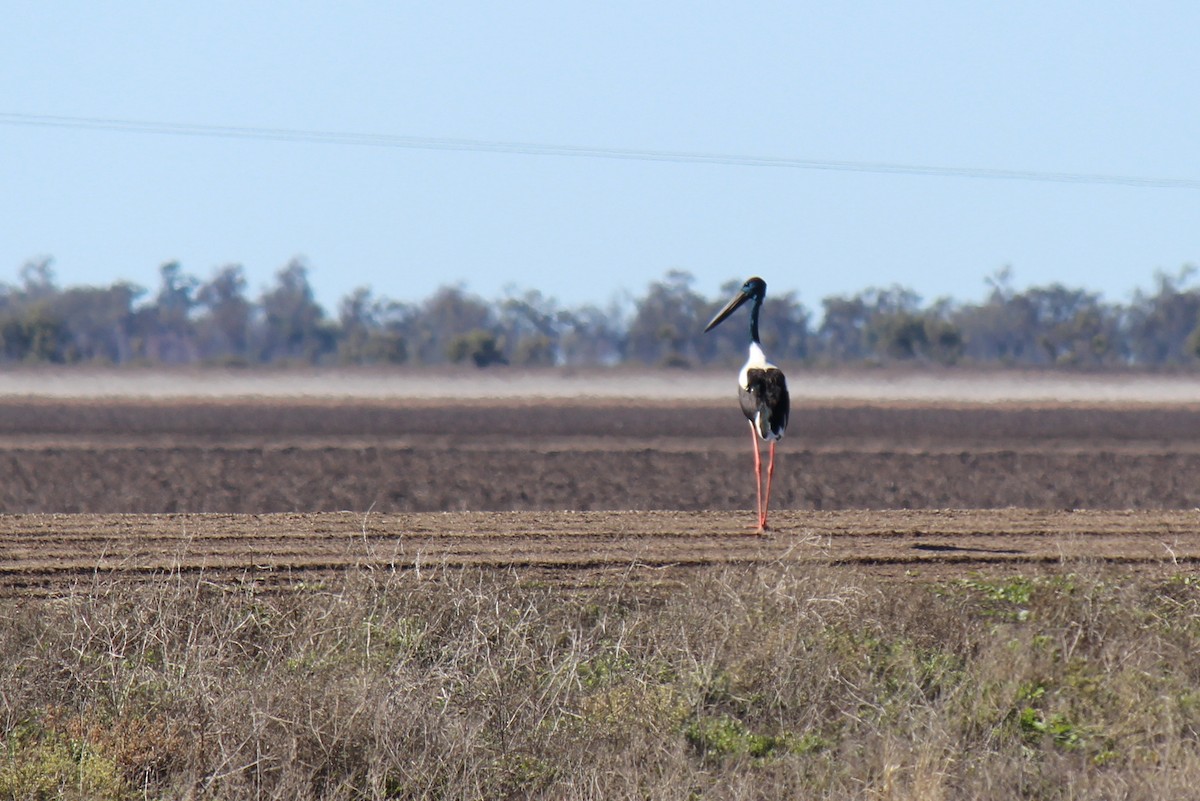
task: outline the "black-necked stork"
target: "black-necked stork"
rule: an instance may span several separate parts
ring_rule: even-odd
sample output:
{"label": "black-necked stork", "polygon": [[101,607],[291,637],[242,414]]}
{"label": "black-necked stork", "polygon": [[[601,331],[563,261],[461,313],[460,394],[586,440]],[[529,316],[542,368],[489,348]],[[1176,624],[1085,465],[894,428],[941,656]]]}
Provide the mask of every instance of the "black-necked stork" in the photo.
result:
{"label": "black-necked stork", "polygon": [[[761,277],[750,277],[735,296],[706,326],[705,333],[717,326],[747,301],[751,300],[749,358],[739,373],[739,398],[741,409],[750,423],[754,453],[758,509],[758,529],[760,533],[767,531],[767,513],[774,468],[776,442],[783,437],[788,422],[789,410],[789,396],[784,375],[778,367],[768,362],[761,346],[759,335],[759,313],[766,294],[766,283]],[[764,494],[759,439],[769,441],[769,459]]]}

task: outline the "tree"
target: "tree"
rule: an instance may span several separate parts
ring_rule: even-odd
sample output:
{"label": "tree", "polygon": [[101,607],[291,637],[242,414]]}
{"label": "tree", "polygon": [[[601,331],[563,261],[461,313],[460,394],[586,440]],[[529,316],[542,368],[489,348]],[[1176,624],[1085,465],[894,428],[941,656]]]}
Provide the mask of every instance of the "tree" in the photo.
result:
{"label": "tree", "polygon": [[245,296],[246,282],[241,265],[228,265],[218,270],[210,281],[200,286],[196,294],[198,306],[202,311],[196,322],[197,335],[201,357],[206,360],[228,363],[246,363],[250,355],[248,351],[254,307]]}
{"label": "tree", "polygon": [[70,339],[70,333],[62,321],[48,314],[44,304],[36,304],[25,309],[6,310],[0,318],[0,351],[6,361],[37,363],[61,363],[65,361]]}
{"label": "tree", "polygon": [[[22,264],[17,283],[0,285],[0,361],[126,363],[140,359],[155,364],[203,362],[225,364],[284,362],[362,364],[418,362],[538,366],[614,365],[627,361],[659,365],[737,363],[745,358],[746,321],[703,334],[703,326],[740,286],[740,280],[728,281],[715,301],[695,292],[693,275],[671,269],[640,298],[624,295],[607,304],[566,308],[538,292],[507,288],[501,300],[485,301],[459,285],[443,287],[421,303],[403,303],[376,296],[364,286],[343,298],[334,319],[317,303],[305,262],[293,258],[254,302],[246,297],[246,279],[241,265],[221,266],[206,283],[186,274],[177,261],[159,266],[160,285],[147,302],[142,289],[125,281],[106,286],[58,287],[50,257]],[[1082,367],[1200,365],[1200,290],[1197,267],[1186,265],[1173,273],[1157,272],[1151,291],[1137,291],[1128,305],[1105,303],[1098,293],[1054,283],[1018,291],[1007,266],[986,277],[988,296],[980,303],[960,304],[944,298],[927,305],[913,290],[897,285],[822,299],[823,318],[814,332],[810,315],[793,291],[771,291],[758,329],[765,349],[777,363],[818,358],[828,363],[920,362]]]}
{"label": "tree", "polygon": [[1034,287],[1025,293],[1033,309],[1039,345],[1044,350],[1047,364],[1080,366],[1104,364],[1112,354],[1112,345],[1116,332],[1116,318],[1102,302],[1098,294],[1079,289],[1071,289],[1057,283],[1046,287]]}
{"label": "tree", "polygon": [[1192,265],[1185,265],[1174,275],[1159,270],[1155,275],[1156,291],[1152,296],[1137,290],[1128,311],[1127,338],[1129,359],[1136,365],[1174,365],[1188,363],[1194,358],[1193,336],[1200,328],[1200,289],[1187,286],[1197,274],[1197,268]]}
{"label": "tree", "polygon": [[510,287],[508,297],[500,304],[498,324],[507,347],[507,362],[525,366],[551,366],[557,362],[560,333],[560,319],[555,302],[536,290],[531,290],[517,296]]}
{"label": "tree", "polygon": [[262,295],[259,303],[263,317],[263,338],[259,358],[264,362],[292,360],[315,364],[324,355],[333,352],[336,340],[334,330],[325,323],[323,309],[316,303],[314,293],[308,280],[308,269],[302,261],[294,259],[276,273],[276,284]]}
{"label": "tree", "polygon": [[875,357],[881,360],[906,360],[915,358],[923,352],[927,343],[923,316],[920,310],[920,296],[910,289],[895,285],[885,289],[871,288],[862,293],[867,316],[865,338]]}
{"label": "tree", "polygon": [[960,307],[953,315],[953,321],[962,333],[964,356],[975,363],[1033,364],[1038,357],[1036,313],[1031,301],[1012,287],[1012,268],[1004,267],[985,280],[992,291],[983,304]]}
{"label": "tree", "polygon": [[612,366],[624,361],[627,347],[627,327],[624,311],[615,300],[606,310],[591,304],[575,309],[560,310],[556,316],[556,323],[561,332],[558,347],[558,359],[561,364],[569,366],[594,365]]}
{"label": "tree", "polygon": [[880,360],[913,358],[923,351],[926,341],[923,318],[920,311],[920,297],[910,289],[897,285],[887,288],[869,288],[853,296],[837,296],[824,299],[824,319],[816,334],[825,358],[835,362],[860,361],[872,356]]}
{"label": "tree", "polygon": [[690,273],[680,270],[670,270],[662,281],[652,283],[644,297],[636,305],[636,310],[629,327],[627,356],[648,364],[684,366],[695,362],[703,349],[711,350],[713,344],[697,342],[706,322],[705,315],[712,305],[692,289],[694,278]]}
{"label": "tree", "polygon": [[480,368],[508,363],[502,352],[501,342],[493,332],[481,329],[474,329],[453,338],[447,345],[447,359],[456,364],[469,360]]}
{"label": "tree", "polygon": [[338,361],[347,364],[404,363],[408,357],[406,339],[396,327],[389,327],[389,318],[397,306],[385,300],[374,298],[370,289],[361,286],[342,300],[339,315],[339,332],[337,346]]}
{"label": "tree", "polygon": [[53,297],[59,292],[52,267],[53,260],[47,257],[26,262],[20,270],[21,287],[20,294],[21,300],[26,303],[36,302]]}
{"label": "tree", "polygon": [[134,300],[145,290],[126,282],[119,282],[108,287],[71,287],[42,302],[48,319],[61,321],[68,334],[63,360],[67,362],[97,362],[119,364],[130,361],[133,355],[131,336]]}
{"label": "tree", "polygon": [[1012,287],[1012,271],[1006,268],[987,280],[993,291],[982,305],[961,307],[952,317],[962,332],[965,355],[972,361],[980,363],[1075,366],[1094,366],[1119,363],[1124,358],[1120,347],[1122,319],[1121,310],[1102,302],[1099,294],[1055,284],[1018,292]]}
{"label": "tree", "polygon": [[175,364],[195,362],[198,357],[192,314],[198,303],[195,295],[199,280],[185,274],[178,262],[168,262],[160,266],[160,288],[153,302],[137,312],[135,326],[140,351],[143,357],[154,363]]}
{"label": "tree", "polygon": [[462,286],[441,287],[416,313],[411,325],[414,332],[413,339],[420,362],[426,364],[444,363],[450,358],[451,344],[469,332],[484,331],[499,339],[500,333],[491,308],[479,298],[468,294]]}
{"label": "tree", "polygon": [[866,337],[866,329],[871,314],[863,297],[860,293],[855,296],[835,296],[823,299],[823,317],[816,336],[822,353],[827,360],[834,362],[860,361],[870,353]]}
{"label": "tree", "polygon": [[957,309],[954,303],[948,299],[941,299],[924,313],[924,325],[925,351],[927,358],[944,365],[956,364],[963,356],[965,344],[963,334],[954,319]]}

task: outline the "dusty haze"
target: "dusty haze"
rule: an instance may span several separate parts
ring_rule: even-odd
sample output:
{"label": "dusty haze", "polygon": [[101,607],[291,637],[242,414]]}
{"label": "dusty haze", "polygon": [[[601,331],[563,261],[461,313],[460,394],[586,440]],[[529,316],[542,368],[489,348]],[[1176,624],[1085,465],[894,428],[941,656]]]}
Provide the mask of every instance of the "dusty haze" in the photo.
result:
{"label": "dusty haze", "polygon": [[[502,369],[493,371],[349,370],[246,371],[236,370],[98,370],[94,369],[13,370],[0,374],[0,398],[42,397],[64,399],[144,398],[148,399],[309,398],[369,400],[433,398],[483,399],[574,398],[714,401],[733,397],[734,371],[529,371]],[[931,373],[805,371],[794,368],[789,371],[789,386],[794,402],[869,401],[988,403],[992,402],[1192,404],[1200,401],[1200,377],[1188,375],[1105,375],[1015,372],[953,372]]]}

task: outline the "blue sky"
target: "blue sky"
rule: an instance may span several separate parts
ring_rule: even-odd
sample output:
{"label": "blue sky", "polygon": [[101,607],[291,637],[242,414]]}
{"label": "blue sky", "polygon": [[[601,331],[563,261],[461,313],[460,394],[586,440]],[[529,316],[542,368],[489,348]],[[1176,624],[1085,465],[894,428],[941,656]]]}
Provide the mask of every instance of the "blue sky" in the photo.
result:
{"label": "blue sky", "polygon": [[[900,283],[928,298],[981,299],[986,275],[1010,265],[1018,287],[1062,281],[1123,301],[1160,271],[1200,262],[1200,4],[1192,2],[829,3],[705,4],[680,2],[518,3],[17,2],[7,3],[0,33],[0,280],[13,282],[25,260],[50,255],[63,285],[131,280],[153,289],[161,263],[174,260],[202,279],[224,264],[242,263],[255,296],[293,256],[305,259],[320,300],[329,310],[358,285],[400,300],[421,300],[443,284],[460,283],[486,298],[502,297],[507,288],[537,289],[567,305],[608,302],[678,268],[694,274],[698,291],[715,296],[722,282],[756,273],[818,310],[821,297]],[[259,138],[108,131],[83,121],[99,119],[214,127],[382,135],[385,146]],[[771,165],[544,155],[540,146],[767,158]],[[1020,180],[799,167],[788,160],[1021,171]],[[428,149],[409,146],[415,137],[538,145],[528,152]],[[1181,186],[1035,180],[1053,174],[1184,180]],[[28,124],[42,115],[69,118],[66,127]]]}

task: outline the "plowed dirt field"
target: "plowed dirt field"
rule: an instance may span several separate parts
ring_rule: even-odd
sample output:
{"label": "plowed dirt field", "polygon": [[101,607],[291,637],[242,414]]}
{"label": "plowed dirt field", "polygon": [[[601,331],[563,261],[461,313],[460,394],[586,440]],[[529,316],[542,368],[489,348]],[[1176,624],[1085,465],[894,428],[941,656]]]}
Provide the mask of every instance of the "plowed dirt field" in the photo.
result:
{"label": "plowed dirt field", "polygon": [[1104,401],[897,399],[797,397],[772,496],[773,537],[749,533],[754,493],[749,435],[734,398],[679,398],[660,388],[650,396],[463,397],[341,397],[121,395],[106,384],[103,394],[0,395],[0,581],[9,592],[59,589],[97,574],[156,575],[174,570],[273,583],[306,580],[353,566],[433,570],[443,566],[491,565],[568,583],[626,574],[651,582],[708,565],[808,561],[904,575],[1015,569],[1092,559],[1176,571],[1200,555],[1200,405],[1173,400]]}
{"label": "plowed dirt field", "polygon": [[149,578],[176,575],[267,586],[320,581],[347,569],[426,571],[431,577],[448,568],[483,567],[512,570],[520,579],[573,587],[620,581],[669,585],[696,568],[766,564],[812,564],[870,571],[891,578],[934,579],[985,573],[1125,565],[1140,572],[1190,572],[1200,558],[1200,514],[1189,512],[1045,512],[1010,510],[789,512],[779,513],[774,534],[765,537],[745,531],[746,514],[723,512],[609,512],[429,513],[390,515],[342,513],[248,515],[20,515],[5,517],[0,535],[0,594],[56,593],[112,575]]}

